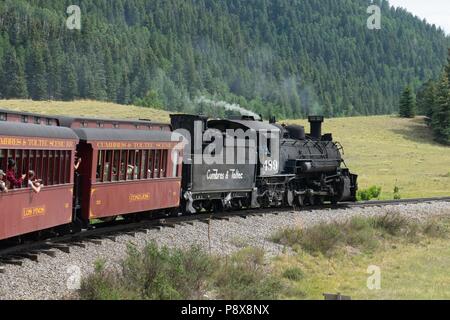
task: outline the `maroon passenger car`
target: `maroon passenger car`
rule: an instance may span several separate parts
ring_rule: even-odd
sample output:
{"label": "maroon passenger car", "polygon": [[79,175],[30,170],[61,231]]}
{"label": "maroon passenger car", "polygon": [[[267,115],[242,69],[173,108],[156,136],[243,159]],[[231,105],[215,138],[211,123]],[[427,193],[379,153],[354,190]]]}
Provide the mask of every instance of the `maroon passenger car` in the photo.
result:
{"label": "maroon passenger car", "polygon": [[20,186],[8,186],[8,192],[0,192],[0,240],[6,239],[60,226],[70,224],[72,220],[72,209],[74,184],[73,179],[73,169],[74,153],[78,140],[74,132],[68,128],[58,127],[56,119],[44,117],[27,113],[20,113],[0,110],[0,169],[6,172],[9,160],[14,160],[16,164],[16,176],[19,177],[31,170],[35,172],[37,178],[42,180],[44,186],[39,193],[34,193],[24,180]]}
{"label": "maroon passenger car", "polygon": [[85,223],[92,219],[102,219],[141,212],[178,210],[180,199],[181,173],[181,150],[176,149],[177,143],[171,140],[172,134],[170,126],[166,124],[157,124],[146,121],[124,121],[77,118],[59,118],[60,124],[71,127],[81,140],[77,149],[78,155],[82,160],[79,170],[79,197],[78,201],[81,205],[79,215]]}

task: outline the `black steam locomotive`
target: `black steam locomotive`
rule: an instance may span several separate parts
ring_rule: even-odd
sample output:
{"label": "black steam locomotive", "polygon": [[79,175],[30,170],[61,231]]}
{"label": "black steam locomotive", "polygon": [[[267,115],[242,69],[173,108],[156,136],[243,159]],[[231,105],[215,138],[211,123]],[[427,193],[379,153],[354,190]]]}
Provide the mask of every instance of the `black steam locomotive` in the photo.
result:
{"label": "black steam locomotive", "polygon": [[343,201],[356,201],[357,175],[351,174],[341,155],[342,147],[339,143],[334,142],[331,134],[322,134],[323,117],[317,116],[308,117],[311,127],[311,133],[306,135],[304,126],[275,124],[275,118],[268,123],[256,120],[254,117],[244,116],[234,119],[209,119],[200,115],[171,115],[171,122],[173,129],[185,136],[188,141],[185,149],[182,179],[182,212],[187,213],[194,213],[202,211],[220,211],[226,209],[293,206],[320,205],[326,201],[334,204]]}

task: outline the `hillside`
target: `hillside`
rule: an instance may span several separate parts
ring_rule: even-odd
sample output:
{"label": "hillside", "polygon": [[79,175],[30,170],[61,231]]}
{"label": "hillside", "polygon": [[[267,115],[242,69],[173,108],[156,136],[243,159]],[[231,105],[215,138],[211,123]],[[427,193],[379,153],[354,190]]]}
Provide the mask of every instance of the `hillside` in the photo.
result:
{"label": "hillside", "polygon": [[[335,140],[342,143],[345,153],[344,157],[347,164],[352,171],[359,174],[359,184],[362,189],[375,185],[382,186],[382,198],[392,199],[395,185],[400,188],[400,193],[403,198],[448,196],[450,192],[450,148],[438,144],[433,141],[432,133],[424,123],[423,118],[405,119],[392,116],[372,116],[370,117],[359,117],[326,119],[324,125],[324,132],[332,132]],[[169,113],[160,110],[92,101],[82,101],[68,102],[46,101],[40,102],[25,100],[0,100],[0,108],[49,114],[74,115],[117,118],[129,118],[133,119],[144,118],[165,122],[169,122]],[[298,123],[310,128],[306,120],[288,120],[287,123]]]}
{"label": "hillside", "polygon": [[[428,79],[436,77],[445,61],[446,49],[450,44],[443,31],[420,20],[404,10],[391,8],[386,0],[382,2],[382,30],[370,30],[366,27],[368,0],[257,0],[131,0],[123,1],[77,0],[81,8],[82,26],[80,31],[66,29],[66,9],[73,1],[35,0],[5,0],[0,3],[0,95],[4,98],[32,98],[36,100],[60,100],[89,99],[116,102],[122,104],[136,103],[150,91],[150,98],[145,103],[172,111],[198,111],[195,101],[204,96],[215,99],[238,103],[242,106],[267,116],[273,114],[283,118],[299,118],[310,113],[323,113],[328,116],[388,114],[397,109],[398,94],[409,82],[416,88]],[[217,110],[202,106],[204,112],[216,114]]]}
{"label": "hillside", "polygon": [[[332,132],[334,139],[343,145],[345,153],[344,158],[347,165],[351,170],[359,175],[359,187],[364,189],[374,185],[382,187],[382,199],[393,199],[394,186],[399,187],[402,198],[450,196],[450,147],[443,146],[434,142],[432,134],[422,118],[406,119],[390,116],[374,116],[372,117],[361,117],[326,119],[324,125],[324,132]],[[295,123],[299,123],[308,127],[307,121],[288,121]]]}
{"label": "hillside", "polygon": [[133,106],[128,106],[111,103],[87,100],[83,100],[70,102],[56,101],[42,101],[20,100],[0,100],[0,109],[7,109],[11,110],[35,113],[51,115],[81,116],[99,118],[132,119],[149,119],[156,122],[169,122],[169,113],[165,111]]}

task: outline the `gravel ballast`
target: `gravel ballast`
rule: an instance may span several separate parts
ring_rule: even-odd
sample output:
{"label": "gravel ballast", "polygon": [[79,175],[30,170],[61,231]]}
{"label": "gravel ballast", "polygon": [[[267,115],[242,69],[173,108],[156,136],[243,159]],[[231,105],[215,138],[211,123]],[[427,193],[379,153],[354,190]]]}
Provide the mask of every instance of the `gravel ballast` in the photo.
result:
{"label": "gravel ballast", "polygon": [[101,245],[86,242],[86,248],[72,247],[69,254],[56,250],[56,257],[51,257],[44,254],[39,254],[39,262],[25,260],[22,266],[7,265],[3,266],[4,270],[0,275],[0,299],[58,299],[70,297],[75,291],[78,275],[82,277],[94,271],[94,263],[100,259],[104,259],[108,264],[117,265],[120,260],[126,256],[127,245],[135,245],[140,248],[150,241],[155,241],[160,245],[181,248],[188,248],[193,245],[197,245],[214,254],[227,255],[247,246],[253,246],[263,248],[269,256],[279,255],[283,251],[283,247],[270,241],[270,237],[278,230],[296,226],[307,227],[322,222],[330,222],[338,220],[345,220],[356,215],[366,216],[383,215],[387,213],[399,213],[415,219],[423,219],[427,217],[441,215],[450,215],[450,202],[435,202],[430,203],[385,206],[381,207],[353,208],[347,209],[281,212],[277,215],[269,214],[262,216],[252,216],[245,219],[238,217],[232,217],[229,221],[223,220],[212,220],[209,225],[201,222],[196,222],[192,225],[186,224],[178,225],[174,228],[164,228],[160,231],[152,229],[145,233],[137,233],[135,237],[128,235],[118,235],[115,242],[105,239]]}

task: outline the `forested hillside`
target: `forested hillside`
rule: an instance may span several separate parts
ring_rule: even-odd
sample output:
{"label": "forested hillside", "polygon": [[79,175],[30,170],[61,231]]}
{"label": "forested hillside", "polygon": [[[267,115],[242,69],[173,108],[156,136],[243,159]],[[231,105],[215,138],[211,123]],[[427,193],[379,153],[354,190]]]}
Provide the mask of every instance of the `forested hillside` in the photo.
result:
{"label": "forested hillside", "polygon": [[[111,101],[123,104],[135,103],[177,111],[192,111],[200,97],[233,102],[264,115],[274,114],[280,117],[295,118],[315,112],[322,112],[329,116],[390,113],[397,110],[398,94],[408,84],[418,87],[426,80],[437,77],[444,63],[449,40],[442,31],[415,18],[404,10],[392,9],[386,1],[382,2],[382,30],[370,30],[366,27],[368,0],[109,0],[5,0],[0,3],[0,94],[2,98],[20,98],[70,100],[82,98]],[[77,3],[81,8],[82,26],[80,31],[66,29],[67,7]]]}

